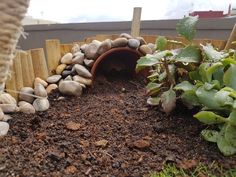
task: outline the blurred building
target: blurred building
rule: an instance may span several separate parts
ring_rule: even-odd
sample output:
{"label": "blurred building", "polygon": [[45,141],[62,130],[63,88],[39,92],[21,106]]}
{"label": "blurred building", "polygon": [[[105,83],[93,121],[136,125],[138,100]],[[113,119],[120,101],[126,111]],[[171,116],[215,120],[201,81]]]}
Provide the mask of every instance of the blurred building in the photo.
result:
{"label": "blurred building", "polygon": [[45,24],[55,24],[59,22],[52,21],[41,19],[37,19],[33,18],[30,16],[26,16],[23,20],[23,22],[22,20],[23,25],[30,25]]}

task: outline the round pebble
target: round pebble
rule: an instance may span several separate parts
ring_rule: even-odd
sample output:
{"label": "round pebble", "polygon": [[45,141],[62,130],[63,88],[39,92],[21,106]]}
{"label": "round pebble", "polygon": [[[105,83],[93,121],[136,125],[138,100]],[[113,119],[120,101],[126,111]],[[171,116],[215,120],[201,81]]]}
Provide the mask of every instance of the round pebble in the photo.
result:
{"label": "round pebble", "polygon": [[140,41],[137,39],[129,39],[128,41],[128,45],[130,48],[134,48],[135,49],[139,47],[140,45]]}
{"label": "round pebble", "polygon": [[60,82],[59,86],[59,90],[62,94],[69,95],[78,96],[82,95],[82,89],[81,85],[77,82],[73,81],[64,81]]}
{"label": "round pebble", "polygon": [[46,90],[42,84],[38,83],[35,85],[34,92],[34,94],[41,97],[47,97],[47,93]]}
{"label": "round pebble", "polygon": [[80,83],[81,84],[88,85],[88,86],[92,85],[92,80],[90,79],[84,78],[78,75],[74,75],[76,76],[73,76],[73,80]]}
{"label": "round pebble", "polygon": [[19,92],[20,92],[19,95],[19,100],[21,101],[25,101],[30,103],[34,103],[33,102],[35,98],[33,97],[34,93],[34,89],[30,87],[22,87]]}
{"label": "round pebble", "polygon": [[83,63],[85,56],[84,58],[84,53],[80,52],[78,52],[74,54],[72,61],[73,64],[83,64]]}
{"label": "round pebble", "polygon": [[7,133],[9,129],[9,124],[6,122],[0,122],[0,136],[4,136],[8,134]]}
{"label": "round pebble", "polygon": [[147,45],[143,45],[139,47],[140,52],[146,55],[147,54],[152,54],[152,49]]}
{"label": "round pebble", "polygon": [[35,109],[32,104],[29,103],[24,101],[20,101],[18,104],[19,108],[19,111],[26,114],[34,114],[35,113]]}
{"label": "round pebble", "polygon": [[62,60],[60,60],[62,64],[72,64],[72,60],[73,56],[72,53],[67,53],[60,59]]}
{"label": "round pebble", "polygon": [[87,58],[92,59],[96,59],[98,55],[97,52],[99,45],[95,43],[91,43],[87,45],[84,52],[86,57]]}
{"label": "round pebble", "polygon": [[61,64],[57,66],[56,70],[56,74],[60,75],[65,69],[67,65],[65,64]]}
{"label": "round pebble", "polygon": [[0,95],[0,104],[16,104],[16,99],[9,94],[7,93],[3,93],[1,94]]}
{"label": "round pebble", "polygon": [[48,85],[48,87],[46,89],[46,91],[48,94],[52,92],[52,90],[54,90],[58,88],[57,84],[52,84]]}
{"label": "round pebble", "polygon": [[35,85],[38,83],[42,84],[45,88],[48,86],[48,83],[42,79],[38,77],[36,77],[34,82],[34,86]]}
{"label": "round pebble", "polygon": [[63,76],[59,75],[53,75],[49,77],[48,77],[46,81],[51,84],[57,83],[61,78]]}
{"label": "round pebble", "polygon": [[74,67],[76,71],[78,74],[78,75],[88,78],[92,78],[92,74],[83,66],[78,64],[75,64]]}
{"label": "round pebble", "polygon": [[37,98],[33,103],[33,107],[34,107],[36,111],[40,111],[40,112],[48,110],[50,105],[48,99],[46,98]]}
{"label": "round pebble", "polygon": [[127,39],[123,37],[124,38],[118,38],[113,41],[112,42],[112,47],[123,47],[127,45],[128,41]]}
{"label": "round pebble", "polygon": [[97,51],[98,54],[100,55],[104,53],[110,49],[111,49],[111,41],[112,40],[108,39],[104,41],[103,41],[99,47]]}

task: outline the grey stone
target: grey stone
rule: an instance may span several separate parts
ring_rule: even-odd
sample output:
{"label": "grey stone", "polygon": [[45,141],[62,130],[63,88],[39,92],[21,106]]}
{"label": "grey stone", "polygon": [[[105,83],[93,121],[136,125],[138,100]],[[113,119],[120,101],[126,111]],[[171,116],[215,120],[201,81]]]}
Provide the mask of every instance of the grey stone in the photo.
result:
{"label": "grey stone", "polygon": [[134,48],[135,49],[139,47],[140,45],[140,41],[137,39],[129,39],[128,41],[128,45],[130,48]]}
{"label": "grey stone", "polygon": [[121,33],[119,37],[122,38],[130,39],[133,38],[130,34],[126,33]]}
{"label": "grey stone", "polygon": [[51,84],[56,83],[63,77],[60,75],[53,75],[49,77],[48,77],[46,81]]}
{"label": "grey stone", "polygon": [[68,75],[64,80],[68,80],[71,81],[72,80],[72,76]]}
{"label": "grey stone", "polygon": [[72,64],[72,60],[73,56],[72,53],[66,53],[61,59],[61,63],[64,64]]}
{"label": "grey stone", "polygon": [[151,48],[153,54],[156,50],[155,44],[151,43],[149,43],[147,44],[149,48]]}
{"label": "grey stone", "polygon": [[78,52],[74,54],[72,61],[73,64],[82,64],[83,63],[85,56],[84,58],[84,53],[80,52]]}
{"label": "grey stone", "polygon": [[89,67],[92,67],[94,63],[94,60],[84,59],[84,64]]}
{"label": "grey stone", "polygon": [[81,45],[80,49],[82,49],[80,50],[84,52],[88,44],[85,44]]}
{"label": "grey stone", "polygon": [[110,39],[106,39],[106,40],[102,42],[98,48],[97,53],[100,55],[104,53],[110,49],[111,49],[111,40]]}
{"label": "grey stone", "polygon": [[137,37],[135,38],[139,40],[141,45],[147,44],[147,43],[144,39],[143,37]]}
{"label": "grey stone", "polygon": [[19,100],[21,101],[25,101],[30,103],[34,103],[33,102],[35,98],[33,97],[34,95],[34,89],[30,87],[22,87],[19,92],[20,92],[19,95]]}
{"label": "grey stone", "polygon": [[62,75],[62,78],[66,78],[68,75],[72,74],[72,71],[70,70],[64,70],[61,75]]}
{"label": "grey stone", "polygon": [[18,104],[19,108],[19,111],[26,114],[34,114],[35,113],[35,109],[32,104],[29,103],[24,101],[20,101]]}
{"label": "grey stone", "polygon": [[80,52],[80,46],[78,44],[74,44],[71,50],[72,54],[74,54],[78,52]]}
{"label": "grey stone", "polygon": [[9,124],[6,122],[0,122],[0,137],[3,136],[7,135],[9,128]]}
{"label": "grey stone", "polygon": [[118,38],[113,41],[112,42],[112,47],[125,47],[127,45],[128,41],[126,38]]}
{"label": "grey stone", "polygon": [[80,96],[82,93],[82,89],[81,85],[77,82],[73,81],[64,81],[60,82],[59,86],[59,90],[62,94],[76,96]]}
{"label": "grey stone", "polygon": [[78,74],[79,75],[87,78],[91,78],[92,76],[92,75],[84,66],[77,64],[75,64],[74,67],[76,71]]}
{"label": "grey stone", "polygon": [[40,111],[40,112],[48,110],[50,105],[48,99],[46,98],[37,98],[33,103],[33,107],[34,107],[36,111]]}
{"label": "grey stone", "polygon": [[84,52],[86,57],[87,58],[92,59],[96,59],[98,56],[97,50],[98,50],[99,45],[95,43],[91,43],[87,45]]}
{"label": "grey stone", "polygon": [[44,88],[42,84],[38,83],[35,85],[34,92],[34,94],[41,97],[47,97],[47,93],[45,88]]}

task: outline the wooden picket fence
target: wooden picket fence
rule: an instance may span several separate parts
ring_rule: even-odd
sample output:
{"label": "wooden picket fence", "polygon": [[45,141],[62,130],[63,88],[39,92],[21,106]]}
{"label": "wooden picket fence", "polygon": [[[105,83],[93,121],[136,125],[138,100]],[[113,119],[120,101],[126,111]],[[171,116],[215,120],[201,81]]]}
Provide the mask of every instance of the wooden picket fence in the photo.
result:
{"label": "wooden picket fence", "polygon": [[[81,45],[85,43],[90,43],[94,40],[102,41],[106,39],[110,39],[113,40],[120,36],[115,34],[113,35],[95,35],[97,36],[87,38],[82,41],[76,41],[72,43],[68,44],[61,44],[59,39],[50,39],[45,41],[46,51],[42,48],[38,48],[25,51],[17,51],[15,57],[13,65],[11,69],[11,75],[6,83],[6,91],[10,93],[14,97],[17,99],[17,93],[13,91],[17,91],[24,87],[33,87],[34,79],[39,76],[42,79],[46,80],[47,77],[54,74],[55,70],[59,63],[59,61],[64,54],[71,51],[73,44],[77,44]],[[227,41],[222,40],[202,39],[197,39],[193,42],[198,45],[200,44],[212,43],[213,46],[223,50]],[[155,43],[157,36],[151,35],[143,35],[143,37],[147,43]],[[167,39],[172,40],[180,41],[186,43],[187,41],[180,37],[176,37],[166,36]],[[176,46],[174,44],[169,46],[169,48],[175,48]]]}

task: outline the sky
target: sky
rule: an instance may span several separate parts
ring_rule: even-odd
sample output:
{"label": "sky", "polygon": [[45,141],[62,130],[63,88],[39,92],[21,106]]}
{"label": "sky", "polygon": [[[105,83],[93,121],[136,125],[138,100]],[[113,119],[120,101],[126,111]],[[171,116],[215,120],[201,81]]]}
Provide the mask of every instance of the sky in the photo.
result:
{"label": "sky", "polygon": [[133,7],[142,7],[142,11],[141,20],[148,20],[171,19],[177,19],[181,18],[191,12],[195,10],[222,10],[227,13],[229,4],[236,8],[236,0],[120,0],[116,1],[112,0],[31,0],[27,15],[35,18],[44,19],[61,23],[91,22],[112,21],[127,21],[132,20],[133,12]]}

